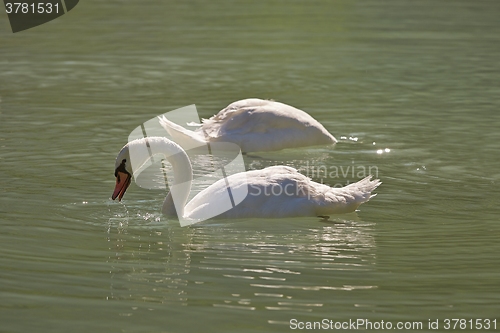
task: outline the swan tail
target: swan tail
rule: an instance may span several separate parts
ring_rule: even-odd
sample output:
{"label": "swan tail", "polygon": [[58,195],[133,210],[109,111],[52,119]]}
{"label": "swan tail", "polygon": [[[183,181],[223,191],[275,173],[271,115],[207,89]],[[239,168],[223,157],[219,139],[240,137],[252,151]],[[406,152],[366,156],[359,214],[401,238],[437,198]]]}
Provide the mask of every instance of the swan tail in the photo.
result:
{"label": "swan tail", "polygon": [[360,205],[366,202],[377,195],[372,193],[382,182],[378,179],[372,179],[372,176],[370,175],[355,183],[353,183],[341,188],[331,188],[329,192],[326,193],[326,198],[327,204],[321,208],[318,215],[325,215],[337,213],[347,213],[355,211]]}
{"label": "swan tail", "polygon": [[352,198],[351,202],[357,207],[362,204],[366,202],[376,195],[371,193],[382,183],[379,179],[372,180],[372,174],[355,183],[347,185],[345,189]]}
{"label": "swan tail", "polygon": [[352,185],[358,184],[355,186],[361,191],[363,198],[366,198],[365,202],[369,200],[371,198],[376,196],[377,194],[376,193],[372,193],[382,182],[378,179],[371,180],[372,176],[373,175],[370,175],[361,180],[356,183]]}
{"label": "swan tail", "polygon": [[159,121],[161,125],[169,134],[173,139],[177,143],[186,150],[202,146],[206,146],[207,142],[203,136],[196,132],[187,129],[169,120],[163,115],[158,117]]}

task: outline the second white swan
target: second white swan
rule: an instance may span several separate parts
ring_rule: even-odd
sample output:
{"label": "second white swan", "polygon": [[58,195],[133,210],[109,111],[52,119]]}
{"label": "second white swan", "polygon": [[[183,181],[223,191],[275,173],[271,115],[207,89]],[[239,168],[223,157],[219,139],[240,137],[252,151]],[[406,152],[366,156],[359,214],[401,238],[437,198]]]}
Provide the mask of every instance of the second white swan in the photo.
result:
{"label": "second white swan", "polygon": [[335,144],[337,140],[316,120],[305,112],[289,105],[269,100],[251,98],[234,102],[209,119],[204,119],[202,125],[194,131],[189,130],[169,120],[164,116],[160,117],[160,123],[174,139],[178,143],[185,149],[198,146],[204,146],[209,142],[229,142],[237,144],[244,153],[260,151],[273,151],[291,148],[319,145]]}
{"label": "second white swan", "polygon": [[[111,199],[121,199],[130,184],[133,173],[130,151],[147,145],[151,151],[162,155],[169,161],[172,166],[175,184],[183,184],[181,191],[176,192],[176,197],[182,197],[175,208],[171,193],[167,195],[163,205],[162,212],[169,216],[181,216],[186,219],[198,220],[210,215],[223,201],[227,201],[227,183],[234,191],[243,186],[248,186],[248,194],[243,201],[231,209],[217,216],[217,218],[238,218],[261,217],[269,218],[307,216],[319,216],[324,217],[332,214],[353,212],[360,205],[374,196],[370,193],[382,183],[378,179],[372,180],[368,177],[357,182],[341,188],[334,188],[314,182],[293,168],[285,166],[274,166],[252,171],[238,173],[216,182],[203,190],[187,202],[193,177],[191,163],[185,151],[177,144],[163,137],[149,137],[131,141],[121,149],[116,159],[115,168],[116,185]],[[144,161],[137,161],[137,166],[149,161],[149,156],[144,155]]]}

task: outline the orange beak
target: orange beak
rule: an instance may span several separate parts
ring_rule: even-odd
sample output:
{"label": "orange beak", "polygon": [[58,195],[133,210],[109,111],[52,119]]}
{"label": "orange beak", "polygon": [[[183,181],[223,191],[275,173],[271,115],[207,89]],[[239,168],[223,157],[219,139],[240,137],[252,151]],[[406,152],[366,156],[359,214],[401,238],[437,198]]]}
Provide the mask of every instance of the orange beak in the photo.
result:
{"label": "orange beak", "polygon": [[118,199],[120,202],[125,193],[131,182],[131,175],[128,173],[120,171],[116,171],[116,183],[114,191],[111,198],[114,200],[118,197]]}

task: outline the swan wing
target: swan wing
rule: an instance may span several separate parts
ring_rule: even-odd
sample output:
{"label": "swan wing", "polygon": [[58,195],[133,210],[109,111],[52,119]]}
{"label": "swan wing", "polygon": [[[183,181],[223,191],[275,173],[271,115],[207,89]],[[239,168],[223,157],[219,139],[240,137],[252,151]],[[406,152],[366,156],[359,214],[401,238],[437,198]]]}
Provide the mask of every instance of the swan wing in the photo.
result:
{"label": "swan wing", "polygon": [[203,218],[210,215],[222,205],[227,205],[228,197],[227,182],[230,186],[232,193],[247,191],[247,196],[230,209],[217,216],[219,218],[271,217],[314,216],[314,206],[308,195],[310,179],[302,175],[294,168],[283,166],[274,166],[260,170],[256,170],[230,175],[226,180],[220,180],[196,195],[186,206],[185,212],[191,219]]}
{"label": "swan wing", "polygon": [[[371,193],[382,183],[377,179],[371,181],[371,175],[359,181],[341,188],[332,188],[327,185],[318,183],[301,174],[294,168],[283,166],[275,166],[259,170],[250,171],[229,176],[227,180],[233,192],[238,191],[244,186],[248,188],[248,195],[234,207],[217,216],[219,218],[238,218],[261,217],[271,218],[280,217],[321,216],[353,212],[362,204],[375,195]],[[228,194],[225,180],[220,180],[194,197],[186,207],[186,214],[194,218],[202,218],[207,216],[224,204],[227,206]]]}
{"label": "swan wing", "polygon": [[305,112],[289,105],[269,100],[253,99],[247,99],[240,101],[234,102],[214,116],[207,120],[204,120],[203,125],[199,130],[204,132],[211,140],[229,141],[238,144],[244,152],[253,151],[265,151],[278,150],[286,148],[335,143],[336,139],[317,121]]}

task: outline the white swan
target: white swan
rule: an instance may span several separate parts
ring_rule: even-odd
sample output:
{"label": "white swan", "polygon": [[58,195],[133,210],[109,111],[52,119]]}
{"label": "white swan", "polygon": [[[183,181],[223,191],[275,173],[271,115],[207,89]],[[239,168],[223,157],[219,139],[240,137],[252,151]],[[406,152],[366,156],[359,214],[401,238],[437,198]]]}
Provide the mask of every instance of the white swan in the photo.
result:
{"label": "white swan", "polygon": [[242,152],[269,151],[317,145],[335,144],[337,140],[320,123],[305,112],[289,105],[273,101],[252,98],[238,101],[231,104],[209,119],[204,119],[202,125],[193,132],[169,120],[164,116],[160,117],[160,123],[168,132],[184,149],[204,145],[208,142],[220,141],[234,143],[241,147]]}
{"label": "white swan", "polygon": [[[236,191],[243,186],[248,186],[248,194],[240,204],[216,217],[233,218],[262,217],[268,218],[306,216],[327,216],[331,214],[352,212],[361,204],[373,197],[371,192],[382,183],[378,180],[370,180],[371,176],[342,188],[334,188],[314,182],[293,168],[285,166],[272,166],[264,169],[239,173],[226,177],[232,191]],[[187,202],[193,177],[191,164],[187,155],[179,145],[165,138],[159,137],[149,137],[132,141],[123,147],[117,157],[115,165],[116,186],[111,199],[121,200],[131,181],[132,173],[130,151],[147,145],[152,152],[162,154],[172,165],[175,185],[183,184],[176,193],[176,197],[182,198],[175,209],[171,193],[167,195],[163,205],[162,211],[165,215],[174,216],[178,214],[186,219],[203,219],[207,216],[212,216],[214,209],[218,209],[220,204],[228,198],[226,183],[224,179],[219,180],[196,195],[191,201]],[[144,155],[144,161],[139,161],[138,165],[148,162],[149,156]]]}

